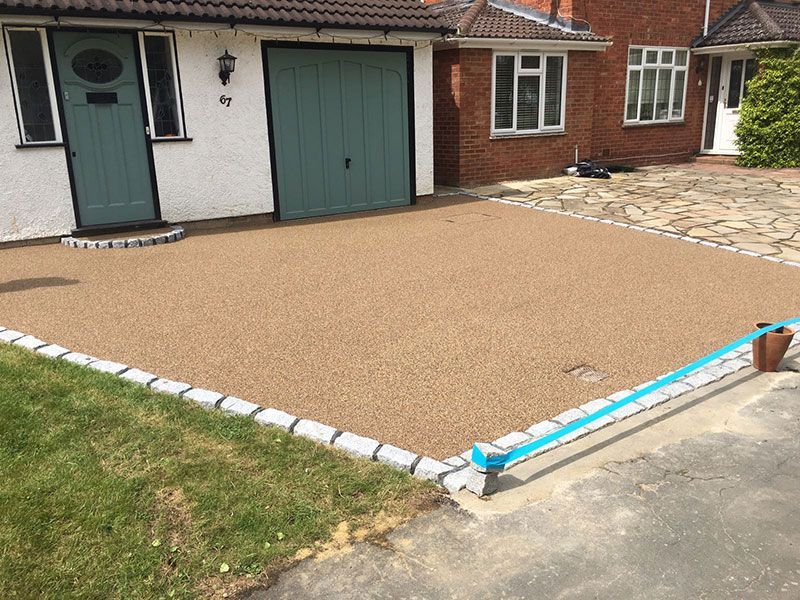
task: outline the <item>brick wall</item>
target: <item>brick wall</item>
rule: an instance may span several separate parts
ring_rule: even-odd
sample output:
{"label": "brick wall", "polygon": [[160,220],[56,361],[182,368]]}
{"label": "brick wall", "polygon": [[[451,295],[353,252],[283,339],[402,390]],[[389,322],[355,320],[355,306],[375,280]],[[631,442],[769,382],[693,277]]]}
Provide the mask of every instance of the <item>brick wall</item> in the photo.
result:
{"label": "brick wall", "polygon": [[566,133],[491,139],[491,93],[492,51],[487,49],[453,49],[434,53],[434,111],[435,181],[443,185],[472,185],[492,181],[550,176],[556,174],[574,158],[574,148],[577,143],[582,155],[588,154],[590,148],[595,87],[596,54],[591,52],[569,52],[566,109]]}
{"label": "brick wall", "polygon": [[[598,57],[598,92],[604,99],[596,108],[593,125],[592,156],[596,160],[640,165],[686,160],[700,149],[705,104],[707,65],[704,59],[690,54],[684,123],[644,125],[628,127],[623,126],[625,102],[628,50],[629,45],[644,45],[688,47],[694,38],[702,33],[705,5],[702,0],[665,3],[661,0],[636,0],[632,2],[617,2],[613,0],[592,0],[585,2],[586,18],[591,22],[594,33],[612,37],[613,45]],[[712,0],[711,22],[735,4],[737,0]]]}
{"label": "brick wall", "polygon": [[[579,145],[581,158],[592,158],[601,162],[635,165],[685,161],[700,149],[705,104],[707,63],[699,57],[690,56],[684,123],[631,126],[623,126],[625,103],[628,45],[644,45],[688,47],[702,29],[705,7],[704,0],[685,0],[669,3],[657,0],[517,0],[539,10],[550,11],[556,8],[562,16],[584,18],[591,22],[593,32],[612,38],[613,44],[606,52],[570,52],[568,68],[566,134],[559,136],[537,136],[490,140],[491,84],[491,51],[479,49],[446,50],[434,52],[434,108],[435,178],[438,183],[448,185],[471,185],[503,180],[545,176],[556,173],[573,160],[575,143]],[[711,23],[735,4],[738,0],[712,0]]]}
{"label": "brick wall", "polygon": [[459,113],[461,101],[460,58],[460,49],[438,51],[434,52],[433,79],[434,145],[434,181],[441,185],[459,185],[460,173],[459,163],[460,147],[460,126]]}

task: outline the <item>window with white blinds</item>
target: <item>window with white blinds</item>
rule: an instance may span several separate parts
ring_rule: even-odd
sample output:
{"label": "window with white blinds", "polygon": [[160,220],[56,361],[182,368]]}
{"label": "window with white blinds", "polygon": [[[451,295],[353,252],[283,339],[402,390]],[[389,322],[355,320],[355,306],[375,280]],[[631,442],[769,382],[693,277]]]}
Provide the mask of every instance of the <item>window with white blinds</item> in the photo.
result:
{"label": "window with white blinds", "polygon": [[493,64],[492,124],[492,134],[522,134],[542,132],[562,131],[564,127],[564,115],[567,61],[566,54],[549,54],[522,52],[517,53],[495,52]]}

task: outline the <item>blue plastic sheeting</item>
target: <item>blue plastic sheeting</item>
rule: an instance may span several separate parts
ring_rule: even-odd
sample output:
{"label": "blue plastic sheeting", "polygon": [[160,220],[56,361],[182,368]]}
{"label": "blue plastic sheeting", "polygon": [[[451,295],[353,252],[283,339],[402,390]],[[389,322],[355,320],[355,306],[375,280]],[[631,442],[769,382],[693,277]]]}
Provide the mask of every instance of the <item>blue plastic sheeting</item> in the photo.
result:
{"label": "blue plastic sheeting", "polygon": [[477,443],[473,448],[471,460],[474,464],[483,469],[490,471],[500,471],[508,464],[538,450],[544,446],[597,420],[647,395],[657,391],[661,388],[680,379],[741,346],[764,335],[769,332],[800,322],[800,317],[775,323],[751,333],[688,365],[661,379],[587,416],[577,420],[553,432],[506,453],[488,458],[479,450]]}

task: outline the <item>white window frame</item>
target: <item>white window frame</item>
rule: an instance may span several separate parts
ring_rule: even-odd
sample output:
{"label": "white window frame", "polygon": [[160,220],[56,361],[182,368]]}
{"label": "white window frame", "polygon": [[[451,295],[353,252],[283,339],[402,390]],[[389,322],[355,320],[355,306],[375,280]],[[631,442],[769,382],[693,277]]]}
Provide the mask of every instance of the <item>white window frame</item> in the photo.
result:
{"label": "white window frame", "polygon": [[[145,32],[138,32],[143,86],[144,88],[150,135],[151,140],[178,140],[186,138],[183,104],[177,60],[176,43],[175,37],[171,31]],[[155,36],[168,38],[170,46],[171,62],[176,103],[177,118],[179,131],[177,136],[157,136],[155,127],[149,79],[149,75],[144,40],[144,36]]]}
{"label": "white window frame", "polygon": [[[680,123],[685,122],[686,98],[689,85],[689,76],[688,72],[691,53],[689,48],[665,46],[652,46],[630,45],[627,50],[627,55],[626,59],[627,65],[625,85],[625,99],[623,109],[623,120],[625,124],[637,124]],[[664,119],[657,119],[641,120],[641,103],[643,87],[643,72],[644,68],[653,68],[657,70],[654,95],[654,107],[657,100],[659,77],[659,70],[667,68],[671,69],[668,117]],[[630,81],[630,74],[635,71],[639,72],[639,85],[637,101],[637,115],[635,119],[628,119],[627,112]],[[685,72],[683,95],[680,116],[674,117],[672,114],[676,73],[680,71]],[[630,50],[642,50],[642,65],[630,65]],[[657,52],[657,63],[646,63],[647,51]],[[686,65],[677,65],[677,52],[686,52]],[[663,52],[672,52],[672,61],[668,63],[662,63]]]}
{"label": "white window frame", "polygon": [[[5,47],[12,87],[20,142],[19,146],[44,146],[63,143],[62,133],[59,114],[48,41],[45,28],[18,26],[7,26],[3,28]],[[6,31],[34,31],[39,34],[48,88],[54,131],[54,139],[30,142],[25,139],[23,118],[20,98],[13,59],[11,36],[5,34]]]}
{"label": "white window frame", "polygon": [[[526,135],[541,133],[557,133],[565,131],[566,104],[567,92],[568,52],[508,51],[495,50],[492,55],[491,116],[491,134],[498,137],[503,136]],[[496,56],[514,56],[514,67],[512,118],[512,129],[495,129]],[[517,104],[518,82],[519,76],[540,75],[539,106],[539,129],[517,129]],[[561,105],[560,124],[556,126],[544,126],[545,91],[546,79],[546,61],[548,57],[561,57],[563,60],[561,90]],[[538,69],[522,69],[522,56],[538,56],[540,60]]]}

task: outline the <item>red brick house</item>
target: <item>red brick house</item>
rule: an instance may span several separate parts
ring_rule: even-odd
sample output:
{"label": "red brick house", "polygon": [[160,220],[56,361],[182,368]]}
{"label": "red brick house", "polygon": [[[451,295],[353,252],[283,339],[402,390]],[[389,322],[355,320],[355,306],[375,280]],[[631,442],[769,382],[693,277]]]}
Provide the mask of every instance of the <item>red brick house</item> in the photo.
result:
{"label": "red brick house", "polygon": [[578,156],[609,164],[641,165],[683,161],[699,153],[736,154],[734,130],[747,79],[757,72],[752,46],[777,46],[800,42],[800,4],[795,0],[764,2],[749,0],[685,0],[681,2],[592,0],[445,0],[430,5],[443,21],[458,31],[457,35],[434,46],[434,146],[436,183],[447,185],[466,185],[554,175]]}

